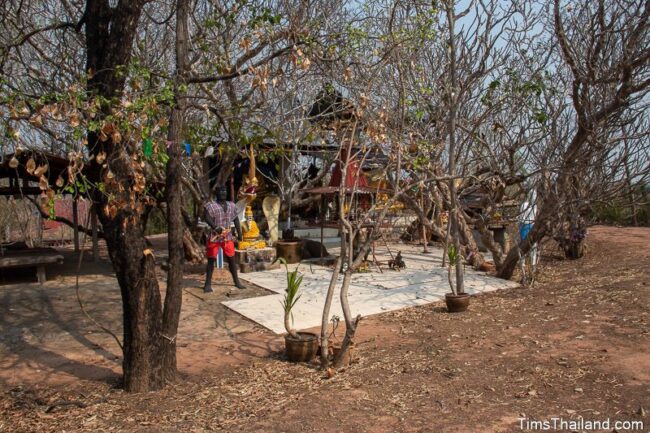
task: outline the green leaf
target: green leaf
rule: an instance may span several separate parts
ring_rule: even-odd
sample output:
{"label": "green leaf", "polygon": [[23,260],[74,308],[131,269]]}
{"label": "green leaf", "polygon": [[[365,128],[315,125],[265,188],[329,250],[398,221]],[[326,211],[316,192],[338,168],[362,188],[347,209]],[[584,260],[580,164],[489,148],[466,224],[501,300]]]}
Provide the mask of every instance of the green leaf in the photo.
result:
{"label": "green leaf", "polygon": [[146,137],[143,141],[143,153],[145,157],[151,157],[151,156],[153,152],[153,143],[151,139],[147,138]]}

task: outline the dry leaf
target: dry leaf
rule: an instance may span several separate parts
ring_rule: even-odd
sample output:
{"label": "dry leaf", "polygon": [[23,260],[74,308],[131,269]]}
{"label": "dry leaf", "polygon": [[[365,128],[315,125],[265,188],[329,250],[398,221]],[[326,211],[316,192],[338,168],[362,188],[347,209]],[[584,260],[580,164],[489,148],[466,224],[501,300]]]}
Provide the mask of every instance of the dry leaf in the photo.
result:
{"label": "dry leaf", "polygon": [[307,57],[305,57],[304,59],[303,57],[301,64],[300,63],[300,68],[303,70],[307,70],[309,69],[311,64],[311,60]]}
{"label": "dry leaf", "polygon": [[32,116],[29,121],[32,125],[39,127],[41,127],[43,124],[41,115],[34,115],[36,116]]}
{"label": "dry leaf", "polygon": [[35,162],[33,158],[29,158],[29,159],[26,164],[26,169],[29,174],[33,174],[36,167],[36,166]]}
{"label": "dry leaf", "polygon": [[349,67],[347,67],[344,72],[343,77],[344,75],[344,80],[347,81],[351,79],[352,77],[352,69]]}
{"label": "dry leaf", "polygon": [[109,122],[102,124],[101,133],[102,133],[108,136],[108,135],[112,133],[115,129],[113,124]]}
{"label": "dry leaf", "polygon": [[63,187],[64,183],[64,179],[60,176],[59,176],[56,181],[56,186],[60,188]]}
{"label": "dry leaf", "polygon": [[33,175],[37,177],[41,177],[47,170],[47,166],[43,165],[40,165],[33,171]]}
{"label": "dry leaf", "polygon": [[250,39],[246,38],[243,38],[240,42],[239,44],[240,48],[241,48],[247,52],[249,51],[251,44],[251,43]]}
{"label": "dry leaf", "polygon": [[49,184],[47,180],[44,176],[41,176],[39,180],[39,188],[44,191],[48,189],[49,188]]}
{"label": "dry leaf", "polygon": [[18,167],[19,163],[18,159],[14,157],[12,157],[9,162],[9,167],[14,169]]}

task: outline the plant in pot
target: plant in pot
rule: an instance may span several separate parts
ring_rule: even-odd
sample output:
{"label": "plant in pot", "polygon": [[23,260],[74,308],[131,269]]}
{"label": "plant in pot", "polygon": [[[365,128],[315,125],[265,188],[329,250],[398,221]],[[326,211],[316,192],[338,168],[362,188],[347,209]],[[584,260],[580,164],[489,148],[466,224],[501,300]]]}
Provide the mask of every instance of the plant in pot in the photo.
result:
{"label": "plant in pot", "polygon": [[448,281],[452,292],[445,295],[445,301],[447,306],[448,312],[452,313],[455,312],[462,312],[467,310],[470,301],[469,294],[463,292],[459,293],[456,285],[453,280],[453,275],[455,272],[455,267],[457,266],[460,253],[454,244],[450,244],[447,248],[448,269]]}
{"label": "plant in pot", "polygon": [[566,259],[578,259],[584,256],[586,248],[584,243],[587,233],[586,228],[578,224],[573,224],[567,236],[560,241],[560,245],[564,251]]}
{"label": "plant in pot", "polygon": [[303,276],[299,272],[297,267],[293,272],[289,270],[286,260],[280,257],[279,261],[285,265],[287,277],[287,285],[284,298],[282,302],[284,313],[284,325],[287,332],[285,336],[285,349],[288,360],[292,362],[306,362],[310,361],[316,356],[319,345],[318,335],[313,333],[305,332],[297,332],[293,327],[293,315],[292,311],[300,297],[299,290],[303,280]]}

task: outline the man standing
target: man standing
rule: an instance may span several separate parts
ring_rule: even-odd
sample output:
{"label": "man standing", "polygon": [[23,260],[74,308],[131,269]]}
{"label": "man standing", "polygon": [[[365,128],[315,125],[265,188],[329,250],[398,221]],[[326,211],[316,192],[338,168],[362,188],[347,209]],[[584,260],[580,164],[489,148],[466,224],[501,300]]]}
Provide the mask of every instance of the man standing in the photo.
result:
{"label": "man standing", "polygon": [[242,239],[242,235],[239,218],[238,219],[235,202],[227,201],[227,191],[226,187],[220,187],[217,191],[215,200],[210,201],[204,205],[204,218],[207,223],[212,229],[208,237],[206,248],[206,256],[208,260],[204,293],[209,293],[213,292],[211,285],[212,276],[215,263],[219,250],[223,250],[223,259],[228,262],[229,270],[232,276],[235,286],[240,289],[244,288],[238,278],[235,257],[235,247],[233,235],[231,229],[231,223],[234,223],[238,241]]}

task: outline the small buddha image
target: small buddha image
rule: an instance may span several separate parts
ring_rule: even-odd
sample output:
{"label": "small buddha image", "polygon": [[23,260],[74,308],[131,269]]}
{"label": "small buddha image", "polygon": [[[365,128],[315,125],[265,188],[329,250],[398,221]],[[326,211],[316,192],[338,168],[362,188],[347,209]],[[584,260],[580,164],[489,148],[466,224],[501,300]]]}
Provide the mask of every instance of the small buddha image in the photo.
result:
{"label": "small buddha image", "polygon": [[239,249],[243,250],[248,249],[261,249],[266,247],[266,242],[261,238],[260,231],[253,217],[253,214],[251,206],[247,206],[245,212],[246,219],[242,224],[243,240],[239,244]]}
{"label": "small buddha image", "polygon": [[236,203],[237,213],[241,222],[248,218],[245,214],[250,207],[257,196],[258,181],[256,175],[256,167],[254,150],[251,144],[249,156],[249,167],[248,174],[244,175],[242,184],[239,189],[237,194],[238,198],[238,202]]}
{"label": "small buddha image", "polygon": [[259,183],[256,177],[249,178],[249,176],[244,176],[244,179],[238,193],[238,199],[246,199],[247,203],[249,204],[253,202],[257,196],[256,191]]}

